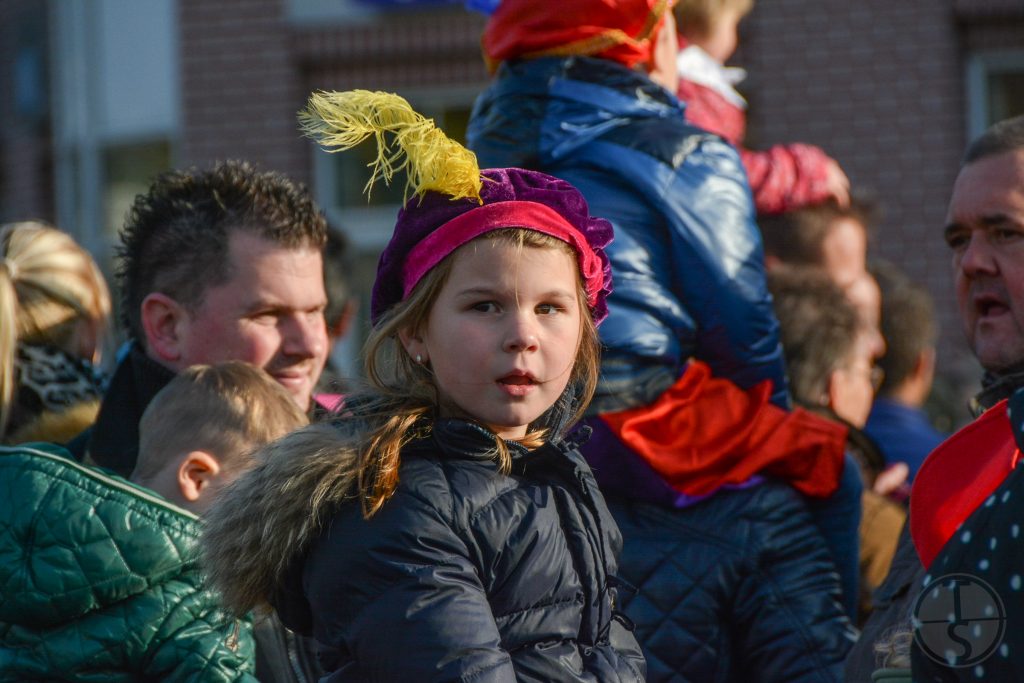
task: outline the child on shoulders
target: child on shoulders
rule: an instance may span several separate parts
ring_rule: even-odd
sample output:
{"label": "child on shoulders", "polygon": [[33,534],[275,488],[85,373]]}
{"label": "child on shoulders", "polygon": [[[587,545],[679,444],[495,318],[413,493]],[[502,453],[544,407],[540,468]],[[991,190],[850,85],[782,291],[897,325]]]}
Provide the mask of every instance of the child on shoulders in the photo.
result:
{"label": "child on shoulders", "polygon": [[697,126],[721,136],[738,148],[749,179],[758,214],[778,214],[806,205],[820,203],[832,197],[843,206],[849,202],[849,181],[837,162],[818,147],[799,143],[773,146],[766,150],[754,151],[742,146],[746,131],[746,100],[735,88],[747,76],[744,69],[724,66],[737,47],[737,25],[753,9],[754,0],[679,0],[675,10],[679,34],[679,52],[677,60],[679,75],[678,98],[686,104],[686,118]]}

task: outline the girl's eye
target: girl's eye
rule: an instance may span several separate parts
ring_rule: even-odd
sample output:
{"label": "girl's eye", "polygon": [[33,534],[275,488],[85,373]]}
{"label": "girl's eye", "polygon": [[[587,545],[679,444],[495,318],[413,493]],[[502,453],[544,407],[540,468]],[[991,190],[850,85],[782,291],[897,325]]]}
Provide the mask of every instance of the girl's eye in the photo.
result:
{"label": "girl's eye", "polygon": [[561,311],[561,307],[553,304],[542,304],[537,307],[537,312],[542,315],[552,315]]}
{"label": "girl's eye", "polygon": [[495,302],[491,301],[485,301],[473,304],[472,310],[480,312],[487,313],[493,312],[497,310],[497,306]]}

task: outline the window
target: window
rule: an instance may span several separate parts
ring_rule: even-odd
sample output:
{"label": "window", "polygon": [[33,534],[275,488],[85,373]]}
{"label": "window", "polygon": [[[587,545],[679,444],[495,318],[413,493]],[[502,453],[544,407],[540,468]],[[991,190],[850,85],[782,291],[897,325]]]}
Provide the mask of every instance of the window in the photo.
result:
{"label": "window", "polygon": [[998,121],[1024,113],[1024,51],[1007,51],[1003,52],[977,54],[969,59],[967,73],[969,140],[977,137],[989,126]]}

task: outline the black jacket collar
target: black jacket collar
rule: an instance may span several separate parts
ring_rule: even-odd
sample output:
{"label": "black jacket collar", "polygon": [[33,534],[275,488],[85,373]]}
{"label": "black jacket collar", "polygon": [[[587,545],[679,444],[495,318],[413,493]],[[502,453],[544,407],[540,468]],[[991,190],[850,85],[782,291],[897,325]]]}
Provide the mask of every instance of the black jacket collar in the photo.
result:
{"label": "black jacket collar", "polygon": [[130,475],[135,466],[139,448],[139,423],[143,413],[154,396],[175,376],[174,372],[148,357],[138,344],[133,344],[129,352],[117,367],[113,376],[88,440],[87,451],[92,461],[125,477]]}

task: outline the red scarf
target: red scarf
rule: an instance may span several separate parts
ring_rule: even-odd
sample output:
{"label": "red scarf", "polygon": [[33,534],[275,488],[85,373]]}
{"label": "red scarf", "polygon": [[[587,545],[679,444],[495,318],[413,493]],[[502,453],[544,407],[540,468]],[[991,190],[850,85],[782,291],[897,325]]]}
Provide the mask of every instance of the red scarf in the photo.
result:
{"label": "red scarf", "polygon": [[1003,399],[976,420],[961,429],[937,447],[923,463],[915,479],[910,499],[910,520],[912,537],[923,566],[928,568],[941,549],[963,523],[1000,485],[1017,464],[1020,457],[1007,416],[1007,401]]}
{"label": "red scarf", "polygon": [[829,496],[836,490],[844,464],[846,427],[801,409],[786,411],[769,402],[771,387],[768,380],[746,391],[726,380],[712,377],[709,367],[700,361],[691,361],[683,376],[650,405],[600,416],[617,437],[648,463],[675,490],[688,495],[706,495],[727,484],[742,484],[756,474],[771,475],[784,480],[806,495],[820,498]]}

